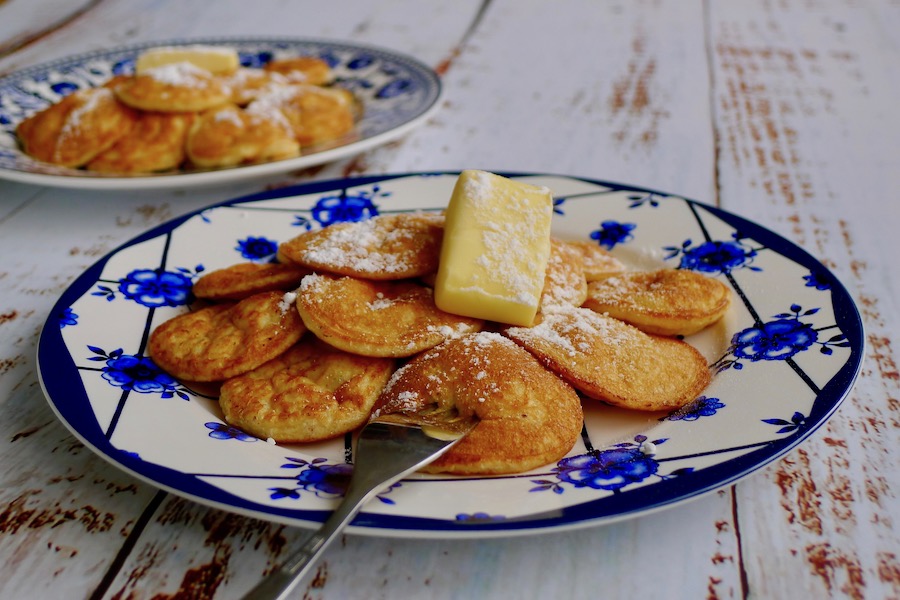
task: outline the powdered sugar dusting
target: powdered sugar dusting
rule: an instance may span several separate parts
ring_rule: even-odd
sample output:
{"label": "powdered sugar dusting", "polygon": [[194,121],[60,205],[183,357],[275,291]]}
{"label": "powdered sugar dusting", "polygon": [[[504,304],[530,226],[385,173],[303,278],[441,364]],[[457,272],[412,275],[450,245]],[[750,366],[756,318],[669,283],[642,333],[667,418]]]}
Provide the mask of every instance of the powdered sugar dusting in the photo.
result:
{"label": "powdered sugar dusting", "polygon": [[147,69],[144,74],[161,83],[173,86],[199,88],[201,89],[209,87],[211,82],[210,78],[211,74],[207,71],[189,62],[186,61],[182,62],[172,63]]}
{"label": "powdered sugar dusting", "polygon": [[85,117],[97,109],[102,101],[110,99],[114,93],[108,88],[95,88],[85,91],[82,95],[84,101],[69,113],[59,135],[61,141],[71,135],[80,128]]}
{"label": "powdered sugar dusting", "polygon": [[561,348],[569,357],[575,357],[580,354],[590,354],[594,349],[592,342],[599,339],[606,345],[615,346],[633,342],[642,335],[640,331],[621,322],[588,309],[561,306],[544,313],[540,323],[532,327],[511,327],[506,330],[509,335],[519,340],[545,343]]}
{"label": "powdered sugar dusting", "polygon": [[282,315],[286,314],[295,303],[298,294],[295,292],[288,292],[283,295],[281,302],[279,302],[278,307]]}
{"label": "powdered sugar dusting", "polygon": [[319,237],[303,251],[303,259],[315,264],[330,265],[336,268],[348,268],[360,272],[371,272],[392,273],[404,271],[411,266],[401,253],[378,251],[381,246],[393,242],[401,242],[404,238],[412,239],[413,233],[400,227],[386,231],[378,226],[378,220],[370,219],[349,224],[341,228],[332,228],[328,236]]}

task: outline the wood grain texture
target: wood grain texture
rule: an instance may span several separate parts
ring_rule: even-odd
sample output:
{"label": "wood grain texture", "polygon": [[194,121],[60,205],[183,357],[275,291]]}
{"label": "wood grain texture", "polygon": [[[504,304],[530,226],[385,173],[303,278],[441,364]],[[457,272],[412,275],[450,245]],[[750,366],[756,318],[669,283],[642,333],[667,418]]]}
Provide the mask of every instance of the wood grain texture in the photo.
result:
{"label": "wood grain texture", "polygon": [[168,219],[216,201],[313,179],[410,170],[477,168],[556,172],[635,183],[721,205],[772,228],[806,248],[834,270],[860,304],[867,332],[867,361],[851,395],[830,422],[788,456],[737,485],[659,513],[598,528],[496,540],[401,540],[347,535],[329,550],[315,575],[294,595],[299,598],[576,598],[648,596],[666,598],[900,598],[897,443],[900,423],[900,377],[894,345],[898,337],[898,205],[891,196],[900,183],[900,123],[894,113],[898,82],[900,6],[888,0],[742,0],[726,3],[674,0],[623,2],[508,0],[418,3],[413,0],[327,3],[263,0],[209,4],[171,0],[106,0],[66,26],[0,60],[0,74],[64,55],[140,41],[207,35],[281,35],[341,38],[381,45],[418,56],[441,73],[447,91],[443,108],[422,128],[387,146],[329,165],[252,182],[186,191],[79,192],[0,182],[0,397],[5,417],[0,427],[0,597],[236,598],[272,568],[308,533],[202,506],[158,491],[106,464],[68,434],[43,400],[35,373],[36,336],[55,299],[82,270],[126,240]]}
{"label": "wood grain texture", "polygon": [[895,43],[890,39],[900,13],[891,3],[789,2],[709,5],[716,128],[719,133],[718,171],[722,204],[766,224],[801,245],[834,270],[860,304],[867,335],[866,362],[855,389],[833,419],[806,444],[747,485],[738,485],[739,513],[747,547],[772,549],[747,556],[746,567],[751,591],[767,598],[801,594],[810,597],[886,598],[900,596],[897,523],[900,516],[897,457],[900,382],[892,344],[898,334],[896,297],[892,290],[900,273],[895,260],[900,210],[883,195],[900,183],[897,161],[900,130],[894,110],[900,71],[883,50]]}
{"label": "wood grain texture", "polygon": [[77,18],[100,0],[6,0],[0,3],[0,58],[38,40]]}

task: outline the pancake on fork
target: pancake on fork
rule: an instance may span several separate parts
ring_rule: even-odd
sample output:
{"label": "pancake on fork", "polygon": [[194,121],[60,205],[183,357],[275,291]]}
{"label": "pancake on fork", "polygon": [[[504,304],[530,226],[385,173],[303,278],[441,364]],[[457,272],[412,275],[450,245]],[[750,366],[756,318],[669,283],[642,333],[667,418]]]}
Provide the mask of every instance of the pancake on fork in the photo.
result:
{"label": "pancake on fork", "polygon": [[720,281],[689,270],[663,269],[649,272],[628,272],[590,283],[585,307],[632,324],[645,332],[661,335],[690,335],[701,330],[722,318],[730,304],[731,295],[729,287]]}
{"label": "pancake on fork", "polygon": [[443,234],[441,220],[429,214],[401,213],[393,215],[382,215],[361,221],[337,223],[321,229],[306,232],[280,245],[279,255],[288,261],[305,266],[311,269],[370,279],[385,280],[407,279],[433,273],[437,268]]}
{"label": "pancake on fork", "polygon": [[393,359],[363,357],[340,351],[325,344],[312,336],[307,336],[283,354],[247,373],[227,380],[221,387],[219,402],[228,423],[263,439],[271,438],[282,443],[298,443],[329,439],[352,431],[366,422],[374,403],[394,370]]}
{"label": "pancake on fork", "polygon": [[239,300],[261,292],[281,290],[286,292],[295,289],[305,275],[310,274],[309,270],[295,265],[272,263],[241,263],[209,272],[197,280],[191,289],[196,297],[215,301],[228,300]]}
{"label": "pancake on fork", "polygon": [[107,87],[79,89],[56,103],[24,120],[17,126],[16,133],[28,155],[45,162],[76,168],[86,164],[130,133],[139,117],[135,111],[117,101],[112,91]]}
{"label": "pancake on fork", "polygon": [[647,334],[628,324],[585,308],[561,308],[539,315],[540,323],[532,327],[509,327],[502,332],[530,352],[544,365],[587,396],[613,405],[637,410],[656,411],[678,409],[694,400],[710,382],[711,377],[705,359],[695,348],[678,339]]}
{"label": "pancake on fork", "polygon": [[253,369],[284,352],[300,339],[306,329],[296,311],[283,305],[283,292],[263,292],[240,301],[213,305],[191,312],[184,313],[162,323],[151,333],[148,345],[149,354],[157,365],[178,379],[201,382],[225,380]]}
{"label": "pancake on fork", "polygon": [[280,113],[255,111],[250,108],[243,109],[231,103],[203,112],[194,123],[188,135],[186,146],[187,156],[194,165],[207,168],[227,167],[242,164],[250,164],[299,156],[300,148]]}
{"label": "pancake on fork", "polygon": [[340,349],[365,356],[406,357],[435,346],[447,339],[480,330],[483,324],[481,320],[455,315],[441,311],[435,306],[431,289],[410,281],[375,281],[328,274],[312,274],[303,279],[297,293],[296,307],[306,327],[321,339]]}
{"label": "pancake on fork", "polygon": [[142,73],[119,81],[112,86],[120,101],[134,108],[149,111],[172,112],[200,112],[227,102],[230,97],[230,91],[222,81],[211,73],[188,62],[178,62],[148,69]]}
{"label": "pancake on fork", "polygon": [[195,117],[194,113],[176,113],[140,112],[130,134],[119,139],[113,146],[101,153],[87,164],[87,170],[112,173],[134,173],[163,171],[176,168],[185,160],[185,143],[189,129]]}
{"label": "pancake on fork", "polygon": [[373,417],[399,413],[414,413],[428,409],[468,418],[475,414],[480,421],[465,438],[425,469],[431,472],[462,474],[498,474],[522,472],[558,461],[572,449],[582,429],[583,417],[580,399],[571,387],[539,364],[530,354],[497,333],[481,332],[448,341],[420,355],[402,367],[394,374],[375,405]]}

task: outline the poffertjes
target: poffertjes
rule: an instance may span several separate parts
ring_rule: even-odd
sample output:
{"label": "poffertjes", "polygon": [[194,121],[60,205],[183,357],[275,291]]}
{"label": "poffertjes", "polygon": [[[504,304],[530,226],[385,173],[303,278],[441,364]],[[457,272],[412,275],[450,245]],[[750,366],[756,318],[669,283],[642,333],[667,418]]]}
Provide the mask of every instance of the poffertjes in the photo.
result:
{"label": "poffertjes", "polygon": [[609,276],[624,272],[626,268],[624,264],[595,242],[587,241],[578,241],[566,240],[565,244],[581,252],[583,259],[583,265],[585,277],[588,282],[601,280]]}
{"label": "poffertjes", "polygon": [[171,112],[196,112],[205,110],[227,102],[230,97],[230,91],[224,83],[209,72],[188,62],[181,62],[148,69],[140,74],[119,81],[112,87],[120,101],[134,108],[148,111]]}
{"label": "poffertjes", "polygon": [[343,350],[366,356],[407,357],[432,347],[449,338],[481,330],[483,321],[447,313],[435,307],[432,289],[410,281],[375,281],[325,274],[312,274],[303,279],[297,293],[296,306],[307,328],[324,341]]}
{"label": "poffertjes", "polygon": [[558,305],[581,306],[587,297],[588,290],[584,270],[584,263],[583,254],[576,248],[567,243],[551,238],[551,250],[545,277],[544,287],[540,298],[538,310],[543,311]]}
{"label": "poffertjes", "polygon": [[244,109],[232,104],[226,104],[202,113],[192,126],[187,138],[186,147],[187,156],[194,165],[210,168],[262,162],[299,156],[300,146],[291,134],[287,124],[277,112],[262,112]]}
{"label": "poffertjes", "polygon": [[79,90],[65,97],[59,102],[21,122],[16,129],[16,133],[24,147],[26,153],[39,160],[67,167],[79,167],[86,164],[130,133],[138,119],[137,112],[117,101],[111,89],[103,87]]}
{"label": "poffertjes", "polygon": [[531,328],[513,327],[504,329],[503,333],[530,352],[544,365],[587,396],[613,405],[637,410],[656,411],[677,409],[694,400],[710,381],[710,375],[705,358],[690,345],[678,339],[647,334],[628,324],[585,308],[557,308],[540,316],[540,322]]}
{"label": "poffertjes", "polygon": [[298,287],[304,276],[310,274],[309,270],[295,265],[272,263],[241,263],[206,273],[195,282],[192,289],[195,297],[213,300],[239,300],[264,291],[289,291]]}
{"label": "poffertjes", "polygon": [[359,427],[368,420],[372,407],[394,370],[393,360],[358,356],[331,347],[311,336],[307,336],[283,354],[244,374],[227,380],[221,387],[219,401],[227,422],[263,439],[272,438],[282,443],[319,441],[342,435]]}
{"label": "poffertjes", "polygon": [[720,281],[688,270],[663,269],[649,272],[628,272],[590,283],[588,287],[588,297],[583,306],[631,324],[646,332],[662,335],[691,335],[719,320],[725,313],[730,303],[731,293],[729,287]]}
{"label": "poffertjes", "polygon": [[289,81],[293,83],[303,83],[315,85],[325,85],[332,82],[333,76],[331,68],[327,62],[321,58],[309,56],[301,56],[289,58],[272,60],[265,65],[264,69],[269,72],[278,74],[285,77]]}
{"label": "poffertjes", "polygon": [[190,127],[195,117],[193,113],[176,113],[140,112],[129,135],[121,137],[113,146],[102,152],[87,164],[87,169],[100,172],[123,173],[156,172],[177,168],[185,159],[185,142]]}
{"label": "poffertjes", "polygon": [[191,312],[184,313],[164,322],[154,329],[149,338],[148,350],[155,363],[178,379],[201,382],[220,381],[247,372],[280,355],[298,341],[306,329],[296,310],[283,304],[283,292],[263,292],[240,301],[213,305]]}
{"label": "poffertjes", "polygon": [[376,280],[393,280],[417,277],[436,272],[439,257],[443,231],[439,218],[411,213],[403,213],[394,215],[382,215],[361,221],[338,223],[325,228],[309,231],[281,244],[278,252],[279,258],[311,269]]}
{"label": "poffertjes", "polygon": [[233,73],[219,78],[230,91],[230,102],[241,106],[245,106],[262,95],[274,85],[284,85],[288,83],[288,79],[276,72],[253,68],[239,68]]}
{"label": "poffertjes", "polygon": [[497,474],[521,472],[557,461],[570,451],[580,435],[583,419],[580,398],[570,386],[544,368],[528,353],[497,333],[481,332],[450,340],[420,355],[396,371],[373,408],[373,417],[396,413],[412,413],[430,408],[467,418],[474,414],[480,421],[467,436],[424,470],[432,472],[463,474]]}
{"label": "poffertjes", "polygon": [[272,87],[253,101],[278,110],[284,114],[291,126],[293,134],[302,146],[308,146],[338,139],[352,131],[355,119],[353,97],[345,90],[338,88],[327,88],[309,84],[297,84],[293,85]]}

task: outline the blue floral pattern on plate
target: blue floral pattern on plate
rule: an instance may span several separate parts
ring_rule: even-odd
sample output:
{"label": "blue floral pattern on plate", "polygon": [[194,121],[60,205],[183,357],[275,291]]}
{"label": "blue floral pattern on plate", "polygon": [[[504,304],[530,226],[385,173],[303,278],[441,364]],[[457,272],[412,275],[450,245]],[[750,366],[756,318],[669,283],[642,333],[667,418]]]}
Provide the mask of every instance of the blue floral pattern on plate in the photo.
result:
{"label": "blue floral pattern on plate", "polygon": [[[240,37],[161,41],[84,54],[25,69],[0,79],[0,177],[40,184],[85,188],[126,189],[151,188],[220,183],[305,168],[354,154],[394,139],[423,122],[439,107],[442,90],[440,79],[432,69],[413,58],[388,50],[350,43],[308,39],[250,38]],[[41,163],[22,153],[14,134],[16,127],[23,119],[78,89],[100,86],[113,76],[133,73],[136,56],[145,49],[157,46],[176,46],[191,44],[219,45],[236,49],[243,66],[259,67],[276,58],[304,55],[318,56],[326,60],[334,70],[334,85],[351,89],[365,107],[351,139],[304,149],[303,156],[281,161],[209,171],[183,171],[171,173],[131,175],[100,174]]]}
{"label": "blue floral pattern on plate", "polygon": [[[838,408],[859,371],[864,341],[858,311],[843,286],[815,259],[772,232],[730,213],[691,200],[607,182],[538,174],[517,176],[555,191],[554,235],[601,244],[625,262],[653,257],[660,267],[693,268],[724,280],[734,291],[733,308],[720,324],[687,339],[707,358],[714,376],[711,386],[691,404],[668,414],[617,416],[619,427],[606,425],[612,407],[585,402],[585,424],[580,440],[566,457],[539,470],[508,477],[466,478],[416,475],[381,493],[353,522],[355,531],[394,535],[470,536],[594,524],[673,504],[731,483],[779,457],[804,440]],[[307,525],[320,522],[340,497],[352,468],[353,436],[308,446],[262,443],[225,423],[213,395],[181,384],[158,369],[146,355],[146,336],[161,321],[189,308],[191,283],[199,273],[245,260],[269,260],[278,241],[339,221],[355,221],[398,210],[443,210],[456,173],[422,173],[319,182],[224,202],[171,222],[125,245],[80,276],[57,302],[40,339],[38,357],[42,386],[62,421],[96,451],[149,480],[188,497],[267,518]],[[171,430],[164,445],[145,432],[156,428]]]}

